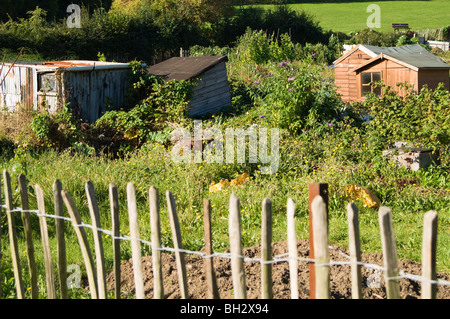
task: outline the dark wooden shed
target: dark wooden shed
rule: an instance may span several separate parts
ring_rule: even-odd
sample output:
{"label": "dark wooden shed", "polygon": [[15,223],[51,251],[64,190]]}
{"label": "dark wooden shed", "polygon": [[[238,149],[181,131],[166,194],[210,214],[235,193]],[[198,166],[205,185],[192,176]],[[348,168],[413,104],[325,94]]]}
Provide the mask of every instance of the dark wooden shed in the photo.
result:
{"label": "dark wooden shed", "polygon": [[227,74],[226,63],[228,60],[226,56],[202,56],[198,57],[174,57],[149,67],[147,70],[149,74],[158,75],[163,77],[165,81],[176,80],[188,80],[195,79],[198,83],[194,89],[193,95],[188,106],[189,116],[194,117],[211,114],[219,112],[225,107],[231,105],[231,99]]}
{"label": "dark wooden shed", "polygon": [[359,101],[364,100],[367,93],[370,92],[381,94],[380,90],[372,87],[369,83],[382,80],[386,85],[390,86],[401,94],[403,94],[397,84],[407,82],[413,85],[414,90],[418,92],[425,85],[434,90],[439,83],[443,83],[448,91],[450,86],[450,79],[449,75],[450,65],[446,64],[444,61],[417,44],[397,47],[380,47],[365,45],[360,45],[351,50],[334,62],[335,78],[335,82],[344,101]]}

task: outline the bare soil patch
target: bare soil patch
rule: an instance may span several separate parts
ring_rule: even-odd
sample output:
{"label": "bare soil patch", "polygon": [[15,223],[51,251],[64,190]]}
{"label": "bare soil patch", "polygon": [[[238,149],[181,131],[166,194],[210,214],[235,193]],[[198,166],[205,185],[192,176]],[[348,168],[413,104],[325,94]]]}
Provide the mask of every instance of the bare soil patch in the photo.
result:
{"label": "bare soil patch", "polygon": [[[191,299],[207,299],[206,282],[203,258],[195,255],[185,255],[186,261],[189,294]],[[336,299],[351,299],[350,265],[332,265],[331,270],[331,298]],[[363,299],[386,299],[384,284],[383,274],[372,268],[362,267],[363,293]],[[175,255],[163,253],[162,260],[165,298],[170,299],[178,299],[180,296],[175,259]],[[234,299],[233,291],[230,260],[226,258],[214,258],[214,266],[221,299]],[[288,262],[280,262],[273,264],[273,293],[275,299],[290,299],[290,280]],[[261,299],[261,265],[257,262],[245,262],[245,267],[247,290],[247,299]],[[122,262],[121,269],[121,285],[123,293],[123,298],[131,297],[135,294],[132,259]],[[307,262],[299,262],[298,268],[299,286],[299,298],[304,299],[309,299],[309,266]],[[420,298],[421,286],[420,282],[407,279],[400,279],[401,297],[405,299],[411,298],[416,299]],[[153,281],[152,260],[151,256],[145,256],[141,259],[143,263],[144,285],[147,298],[153,298]],[[399,269],[409,274],[421,275],[421,264],[410,260],[399,260]],[[349,253],[345,248],[333,247],[330,251],[330,259],[336,261],[348,261],[346,257]],[[363,253],[361,262],[383,266],[382,254],[371,254]],[[308,258],[309,244],[307,240],[298,241],[299,258]],[[273,255],[279,255],[287,252],[286,242],[272,243]],[[252,258],[260,258],[260,246],[258,245],[244,250],[244,256]],[[450,299],[450,286],[438,286],[437,299]],[[107,277],[107,289],[114,289],[114,277],[111,272]],[[449,275],[444,273],[438,273],[438,279],[449,281]]]}

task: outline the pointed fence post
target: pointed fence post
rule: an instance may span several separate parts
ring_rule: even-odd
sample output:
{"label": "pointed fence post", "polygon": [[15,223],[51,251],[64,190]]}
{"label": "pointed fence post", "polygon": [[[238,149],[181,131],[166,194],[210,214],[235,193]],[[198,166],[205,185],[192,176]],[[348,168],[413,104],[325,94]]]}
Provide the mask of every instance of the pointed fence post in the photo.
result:
{"label": "pointed fence post", "polygon": [[168,191],[166,191],[167,207],[168,207],[169,219],[172,232],[176,261],[180,291],[182,299],[188,299],[189,297],[187,281],[186,268],[184,254],[181,250],[183,249],[181,234],[181,230],[176,210],[175,200],[172,194]]}
{"label": "pointed fence post", "polygon": [[400,292],[399,283],[397,278],[399,275],[397,254],[396,247],[396,243],[393,226],[392,217],[392,213],[390,208],[382,206],[379,210],[379,220],[383,253],[384,265],[385,271],[386,287],[387,299],[400,299]]}
{"label": "pointed fence post", "polygon": [[[423,237],[422,250],[422,276],[427,280],[432,281],[436,280],[436,268],[437,238],[438,216],[436,211],[430,211],[425,214],[424,219]],[[436,284],[429,282],[425,281],[422,282],[421,295],[422,299],[436,299]]]}
{"label": "pointed fence post", "polygon": [[349,236],[349,244],[351,267],[352,293],[352,299],[362,299],[362,288],[361,265],[357,263],[361,262],[360,240],[359,227],[358,210],[357,206],[353,203],[349,203],[347,206],[348,226]]}
{"label": "pointed fence post", "polygon": [[44,194],[40,186],[36,184],[35,187],[37,200],[37,204],[39,212],[39,219],[43,251],[45,267],[46,278],[47,294],[48,294],[47,299],[57,299],[53,263],[51,254],[49,238],[48,233],[47,221],[45,216],[45,209]]}
{"label": "pointed fence post", "polygon": [[66,254],[65,235],[64,227],[65,221],[62,219],[60,219],[64,217],[63,210],[63,201],[61,196],[62,184],[57,178],[53,184],[53,190],[54,210],[55,216],[62,217],[60,218],[56,218],[55,221],[56,234],[57,238],[58,272],[60,284],[60,299],[68,299],[67,274],[67,259]]}
{"label": "pointed fence post", "polygon": [[97,275],[97,279],[98,295],[99,299],[106,299],[106,282],[105,265],[103,248],[102,233],[99,229],[101,229],[100,216],[97,199],[96,198],[93,184],[88,180],[85,185],[85,190],[87,198],[90,215],[93,228],[94,248],[96,257]]}
{"label": "pointed fence post", "polygon": [[129,220],[131,241],[131,245],[133,265],[135,283],[136,295],[136,299],[145,299],[145,293],[143,281],[143,276],[141,254],[140,235],[138,221],[138,215],[136,199],[135,193],[135,189],[132,183],[127,183],[127,197]]}
{"label": "pointed fence post", "polygon": [[[205,267],[208,297],[210,299],[220,299],[214,268],[213,260],[212,256],[204,259]],[[207,199],[203,199],[204,223],[205,249],[205,255],[213,255],[212,243],[211,220],[211,201]]]}
{"label": "pointed fence post", "polygon": [[314,235],[313,239],[314,243],[315,264],[316,290],[316,299],[330,299],[330,274],[328,240],[328,222],[326,205],[321,196],[316,196],[311,205],[313,220]]}
{"label": "pointed fence post", "polygon": [[120,234],[119,209],[118,192],[117,187],[114,183],[110,183],[109,188],[109,194],[111,215],[112,225],[112,233],[113,255],[113,264],[115,284],[114,285],[114,294],[116,299],[120,299],[120,283],[121,285],[120,276],[120,238],[119,240]]}
{"label": "pointed fence post", "polygon": [[265,198],[262,203],[262,216],[261,239],[261,251],[262,255],[261,261],[262,291],[261,295],[263,299],[273,299],[272,278],[272,263],[264,263],[272,260],[272,251],[271,247],[272,239],[272,203],[269,199]]}
{"label": "pointed fence post", "polygon": [[[324,183],[310,183],[309,186],[309,228],[310,230],[309,235],[310,241],[309,239],[310,246],[309,255],[309,259],[313,260],[315,259],[314,236],[313,218],[312,209],[312,202],[316,196],[321,196],[325,203],[327,212],[328,212],[328,184]],[[315,270],[314,262],[309,262],[309,272],[310,278],[309,285],[310,283],[310,288],[309,299],[316,299],[316,287]]]}
{"label": "pointed fence post", "polygon": [[[33,242],[30,213],[28,212],[22,212],[22,218],[27,250],[26,248],[27,254],[28,265],[30,273],[31,293],[31,299],[39,299],[39,292],[37,278],[38,277],[35,260],[35,251]],[[28,189],[27,183],[25,175],[19,174],[18,181],[20,193],[22,210],[24,211],[29,210]]]}
{"label": "pointed fence post", "polygon": [[288,245],[289,261],[290,283],[291,295],[291,299],[299,299],[298,274],[298,258],[296,233],[295,222],[295,209],[296,211],[295,202],[289,197],[287,204],[287,237]]}
{"label": "pointed fence post", "polygon": [[81,217],[75,204],[72,197],[68,191],[62,189],[61,194],[64,202],[66,206],[72,221],[74,228],[80,247],[85,265],[88,279],[91,296],[92,299],[98,299],[97,284],[96,275],[94,267],[94,263],[88,239],[82,222]]}
{"label": "pointed fence post", "polygon": [[3,174],[6,207],[6,211],[8,226],[9,239],[10,243],[11,255],[13,267],[13,271],[15,280],[17,297],[19,299],[25,299],[25,294],[24,287],[22,277],[22,269],[20,264],[20,260],[17,240],[15,214],[13,211],[13,201],[11,183],[11,179],[9,173],[4,169]]}
{"label": "pointed fence post", "polygon": [[230,198],[229,209],[229,234],[230,242],[231,262],[232,278],[234,291],[234,295],[235,299],[246,299],[246,285],[242,246],[241,233],[241,227],[240,204],[239,198],[233,193]]}
{"label": "pointed fence post", "polygon": [[151,226],[152,259],[153,268],[154,284],[154,299],[164,299],[164,290],[162,269],[161,260],[161,254],[162,256],[161,247],[162,247],[161,240],[160,210],[159,193],[158,189],[156,187],[152,186],[149,191],[150,218]]}

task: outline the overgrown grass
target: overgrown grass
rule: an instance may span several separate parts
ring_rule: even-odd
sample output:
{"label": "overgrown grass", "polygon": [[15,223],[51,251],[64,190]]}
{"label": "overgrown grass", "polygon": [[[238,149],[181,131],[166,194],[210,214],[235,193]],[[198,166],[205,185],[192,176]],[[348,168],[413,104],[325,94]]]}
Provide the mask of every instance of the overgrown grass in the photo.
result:
{"label": "overgrown grass", "polygon": [[[308,239],[308,185],[312,182],[328,182],[330,190],[329,199],[330,244],[347,247],[347,221],[345,206],[350,200],[345,191],[346,184],[354,184],[369,187],[379,198],[383,204],[392,208],[397,241],[399,258],[420,261],[421,257],[422,226],[424,212],[433,209],[439,212],[439,229],[437,258],[439,271],[450,269],[450,237],[448,231],[450,223],[450,180],[447,168],[435,165],[417,172],[398,167],[382,158],[380,154],[369,149],[361,129],[348,124],[337,124],[324,127],[321,139],[315,131],[294,136],[284,132],[280,142],[280,168],[276,174],[262,176],[257,165],[241,164],[200,163],[178,164],[171,161],[171,148],[155,143],[150,144],[122,159],[118,159],[48,151],[37,156],[26,154],[19,160],[2,161],[1,168],[9,171],[13,178],[13,190],[15,190],[17,175],[26,164],[32,206],[35,206],[34,185],[39,184],[45,192],[47,209],[51,213],[53,209],[51,188],[55,179],[61,180],[64,188],[72,194],[85,223],[91,223],[83,184],[88,180],[93,182],[100,207],[102,228],[111,229],[111,219],[109,211],[108,184],[114,181],[118,187],[121,212],[121,233],[128,235],[128,216],[126,208],[126,186],[129,181],[135,185],[137,195],[141,236],[145,240],[150,240],[148,193],[150,185],[159,188],[161,199],[162,242],[164,246],[172,247],[172,242],[165,197],[166,190],[172,191],[176,201],[184,245],[186,249],[198,251],[204,246],[202,200],[208,197],[212,202],[213,247],[215,251],[223,251],[229,248],[228,229],[228,201],[231,193],[236,193],[241,202],[243,245],[247,247],[260,243],[261,203],[266,196],[273,201],[273,241],[282,241],[286,239],[286,203],[289,196],[297,203],[297,237]],[[362,202],[357,201],[360,212],[362,251],[367,252],[381,252],[377,209],[364,207]],[[77,264],[83,269],[82,256],[71,225],[66,223],[67,256],[69,264]],[[244,172],[251,176],[242,185],[230,187],[221,192],[209,193],[209,185],[220,180],[239,177]],[[209,123],[223,129],[236,123],[248,123],[258,111],[253,109],[249,114],[243,114],[228,121],[220,115],[211,119]],[[32,215],[38,265],[43,265],[40,244],[37,216]],[[104,239],[107,269],[112,270],[112,256],[111,239],[105,234]],[[48,220],[52,251],[56,250],[54,221]],[[19,232],[22,265],[26,265],[26,258],[23,233]],[[4,256],[2,269],[6,269],[9,252],[5,236],[2,241]],[[131,258],[129,241],[122,243],[122,259]],[[15,205],[20,205],[18,191],[14,191]],[[149,254],[151,249],[143,244],[143,254]]]}
{"label": "overgrown grass", "polygon": [[[443,0],[431,0],[429,1],[385,1],[373,2],[380,6],[381,12],[381,27],[379,31],[387,32],[392,30],[392,23],[408,23],[411,29],[416,30],[435,29],[449,26],[448,13],[450,9],[450,2]],[[312,1],[310,3],[294,4],[288,5],[297,10],[304,10],[313,15],[323,29],[343,32],[347,33],[352,32],[356,32],[367,27],[366,23],[368,18],[372,12],[366,13],[369,2],[350,1],[341,3],[320,3]],[[273,8],[273,5],[262,5],[265,9]]]}

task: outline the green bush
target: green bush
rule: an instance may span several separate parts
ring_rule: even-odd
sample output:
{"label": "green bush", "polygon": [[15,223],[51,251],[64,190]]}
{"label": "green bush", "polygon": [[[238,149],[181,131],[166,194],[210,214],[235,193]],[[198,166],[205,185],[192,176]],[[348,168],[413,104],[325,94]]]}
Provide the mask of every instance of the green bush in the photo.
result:
{"label": "green bush", "polygon": [[269,73],[260,77],[260,79],[252,84],[259,89],[255,97],[256,102],[261,105],[264,112],[261,117],[266,118],[269,123],[274,127],[278,127],[293,132],[297,132],[312,128],[319,123],[330,122],[337,117],[340,112],[343,105],[336,92],[333,87],[333,83],[323,79],[320,69],[315,68],[309,63],[299,63],[293,64],[289,62],[283,62],[278,64],[272,64],[269,69]]}
{"label": "green bush", "polygon": [[383,93],[381,97],[370,94],[363,104],[364,108],[367,109],[372,119],[368,124],[368,138],[372,148],[379,149],[386,148],[389,144],[395,141],[403,141],[441,151],[443,156],[441,159],[444,163],[449,162],[450,126],[450,94],[441,83],[434,91],[425,86],[418,92],[414,92],[412,86],[407,84],[400,84],[400,88],[404,89],[406,93],[404,97],[401,96],[390,87],[378,83],[377,85],[381,86]]}
{"label": "green bush", "polygon": [[124,140],[128,141],[128,145],[124,145],[124,150],[128,150],[140,146],[148,140],[159,141],[168,141],[168,123],[184,124],[188,121],[187,114],[187,105],[191,97],[195,81],[181,81],[173,80],[166,82],[160,77],[148,74],[144,70],[141,63],[135,62],[131,64],[132,68],[132,87],[129,93],[128,100],[137,102],[132,108],[127,108],[123,110],[115,110],[107,112],[95,122],[94,127],[101,130],[113,131],[116,135],[119,134]]}

